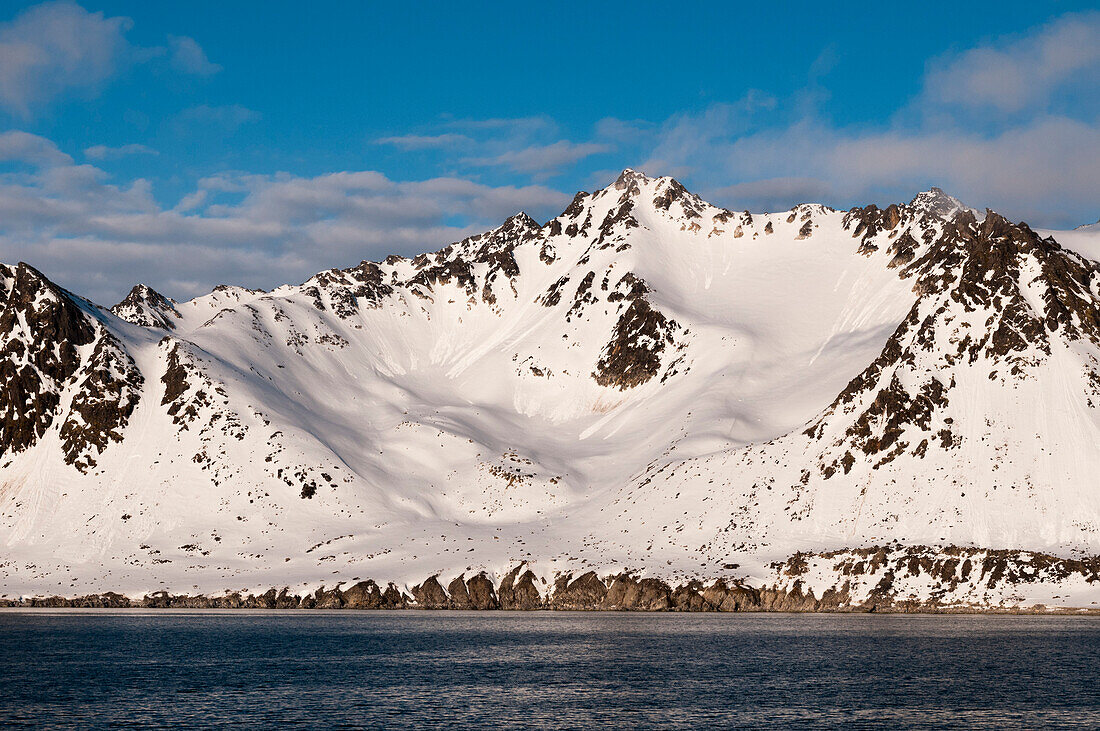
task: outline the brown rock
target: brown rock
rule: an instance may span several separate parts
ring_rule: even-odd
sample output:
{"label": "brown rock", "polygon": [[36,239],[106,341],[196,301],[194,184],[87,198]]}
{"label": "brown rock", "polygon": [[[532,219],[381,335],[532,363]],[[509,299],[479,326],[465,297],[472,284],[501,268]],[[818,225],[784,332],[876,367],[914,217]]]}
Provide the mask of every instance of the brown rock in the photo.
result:
{"label": "brown rock", "polygon": [[344,607],[352,609],[376,609],[382,606],[382,595],[376,583],[372,580],[358,582],[343,593]]}
{"label": "brown rock", "polygon": [[592,610],[599,609],[603,603],[608,592],[607,586],[602,582],[594,571],[590,571],[571,581],[571,575],[561,576],[555,583],[555,589],[551,602],[551,608],[565,610]]}
{"label": "brown rock", "polygon": [[709,604],[715,607],[717,611],[728,612],[756,611],[761,608],[759,595],[755,590],[739,585],[729,585],[724,581],[717,581],[703,591],[703,596]]}
{"label": "brown rock", "polygon": [[492,583],[485,573],[480,573],[469,580],[466,584],[468,595],[468,608],[481,610],[490,609],[500,609],[500,604]]}
{"label": "brown rock", "polygon": [[692,612],[715,611],[716,607],[705,598],[701,582],[693,580],[683,585],[676,587],[671,596],[672,607],[677,611],[688,611]]}
{"label": "brown rock", "polygon": [[323,586],[317,590],[314,595],[316,601],[315,608],[322,609],[339,609],[343,607],[345,603],[341,592],[338,585],[336,588],[326,591]]}
{"label": "brown rock", "polygon": [[614,578],[604,600],[602,609],[652,611],[664,611],[672,608],[671,591],[666,583],[658,579],[649,578],[638,580],[627,574],[622,574]]}
{"label": "brown rock", "polygon": [[451,603],[452,608],[457,609],[471,609],[470,599],[465,580],[464,575],[461,575],[450,582],[447,588]]}
{"label": "brown rock", "polygon": [[411,590],[418,606],[425,609],[447,609],[451,607],[451,602],[439,581],[437,576],[432,576]]}
{"label": "brown rock", "polygon": [[522,563],[514,569],[502,580],[499,591],[499,600],[502,609],[527,610],[540,609],[544,607],[544,601],[535,583],[536,576],[528,569],[522,575],[518,574],[523,567]]}
{"label": "brown rock", "polygon": [[393,583],[389,583],[382,595],[382,608],[387,609],[402,609],[406,608],[408,603],[405,595]]}

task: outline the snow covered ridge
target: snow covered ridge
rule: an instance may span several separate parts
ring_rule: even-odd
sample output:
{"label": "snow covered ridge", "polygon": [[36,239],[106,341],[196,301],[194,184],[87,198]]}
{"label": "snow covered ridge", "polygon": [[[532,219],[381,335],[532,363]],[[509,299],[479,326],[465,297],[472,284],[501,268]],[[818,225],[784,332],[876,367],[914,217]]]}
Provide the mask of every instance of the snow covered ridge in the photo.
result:
{"label": "snow covered ridge", "polygon": [[[935,188],[905,204],[837,211],[812,203],[779,213],[737,213],[710,205],[673,180],[627,171],[604,190],[578,194],[564,213],[542,225],[519,213],[495,229],[430,253],[331,270],[269,292],[226,286],[188,302],[175,302],[142,285],[109,311],[62,290],[27,264],[0,267],[0,542],[0,596],[101,594],[248,595],[278,585],[293,595],[375,579],[408,595],[428,577],[488,576],[495,592],[517,564],[531,566],[542,597],[563,576],[635,576],[679,588],[697,580],[793,594],[796,588],[774,569],[794,556],[899,544],[909,550],[1025,551],[1069,560],[1100,553],[1100,494],[1092,487],[1100,460],[1100,264],[1059,244],[1068,234],[1087,255],[1089,232],[1039,232],[990,212],[979,213]],[[1095,571],[1044,578],[1069,586],[1050,606],[1091,606]],[[890,601],[929,602],[951,581],[941,572],[936,580]],[[844,585],[835,561],[812,576],[815,595]],[[1000,607],[1011,596],[958,588],[944,595]],[[867,599],[856,581],[851,605]]]}

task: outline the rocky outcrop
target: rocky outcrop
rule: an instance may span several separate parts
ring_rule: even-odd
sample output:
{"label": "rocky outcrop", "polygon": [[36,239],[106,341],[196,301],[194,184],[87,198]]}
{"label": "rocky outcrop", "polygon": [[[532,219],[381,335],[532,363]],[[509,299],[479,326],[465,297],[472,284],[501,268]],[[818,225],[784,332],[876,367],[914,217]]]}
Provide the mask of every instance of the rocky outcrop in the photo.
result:
{"label": "rocky outcrop", "polygon": [[522,565],[512,570],[501,582],[498,593],[501,608],[513,610],[531,610],[544,608],[545,603],[541,594],[535,585],[537,578],[533,572]]}
{"label": "rocky outcrop", "polygon": [[450,608],[457,609],[470,609],[479,610],[500,609],[500,604],[493,583],[483,572],[467,580],[461,575],[448,584],[448,592],[451,600]]}
{"label": "rocky outcrop", "polygon": [[[413,609],[689,612],[1046,612],[1046,607],[1023,606],[1008,600],[1027,585],[1067,586],[1074,583],[1090,586],[1100,581],[1100,557],[1073,559],[1026,551],[896,545],[818,553],[797,553],[773,565],[774,580],[760,589],[725,579],[711,581],[691,580],[672,586],[664,580],[624,573],[601,578],[595,571],[559,575],[546,594],[539,590],[541,579],[524,563],[505,574],[497,587],[486,573],[453,578],[446,589],[435,575],[405,593],[391,582],[383,589],[373,580],[360,581],[348,587],[320,588],[301,597],[273,588],[260,595],[229,593],[219,596],[174,595],[161,590],[136,601],[112,592],[68,598],[58,596],[0,600],[0,606],[12,607],[294,609],[343,609],[354,610]],[[934,587],[921,598],[913,589]]]}
{"label": "rocky outcrop", "polygon": [[589,571],[574,579],[571,575],[563,575],[556,580],[552,597],[550,603],[551,608],[561,610],[593,610],[601,608],[607,595],[607,587],[594,571]]}
{"label": "rocky outcrop", "polygon": [[[875,470],[906,453],[921,459],[929,449],[956,450],[961,444],[950,408],[957,384],[950,371],[960,364],[981,364],[991,379],[1009,384],[1026,378],[1051,354],[1053,341],[1100,346],[1100,297],[1096,293],[1100,266],[1060,247],[1053,239],[1043,239],[1024,223],[1012,223],[990,210],[982,220],[940,191],[918,196],[911,205],[854,209],[845,217],[845,226],[872,251],[879,233],[889,232],[890,267],[898,267],[900,278],[911,279],[917,298],[880,353],[803,432],[812,439],[827,441],[817,469],[826,480],[867,460]],[[1093,362],[1086,375],[1090,383],[1100,382],[1100,368]],[[954,217],[948,221],[935,218],[949,209]]]}
{"label": "rocky outcrop", "polygon": [[624,390],[642,385],[660,373],[665,352],[675,345],[677,336],[683,331],[681,326],[650,305],[647,296],[649,289],[645,282],[628,272],[621,279],[608,297],[608,302],[617,302],[621,313],[612,333],[612,337],[601,352],[593,377],[599,385]]}
{"label": "rocky outcrop", "polygon": [[[122,432],[139,400],[144,378],[121,343],[91,314],[99,311],[52,283],[31,266],[22,263],[14,268],[0,265],[0,401],[0,455],[19,452],[35,444],[58,419],[62,419],[60,434],[64,461],[85,473],[111,442],[122,441]],[[74,393],[67,411],[62,411],[62,394],[68,389]],[[82,358],[80,348],[94,344],[90,353]]]}
{"label": "rocky outcrop", "polygon": [[627,574],[622,574],[611,580],[602,608],[613,610],[629,610],[660,611],[672,609],[671,590],[666,583],[658,579],[647,578],[639,580]]}
{"label": "rocky outcrop", "polygon": [[419,585],[412,588],[412,593],[417,605],[425,609],[448,609],[452,607],[450,598],[438,580],[438,576],[432,576]]}
{"label": "rocky outcrop", "polygon": [[93,342],[96,337],[96,326],[69,294],[52,283],[33,267],[21,262],[15,267],[0,265],[0,407],[0,455],[17,453],[35,444],[56,419],[64,384],[80,369],[81,361],[78,349]]}
{"label": "rocky outcrop", "polygon": [[139,401],[144,379],[133,360],[116,338],[105,330],[100,333],[93,351],[88,361],[75,376],[77,390],[72,401],[70,412],[59,430],[66,462],[72,465],[82,473],[95,466],[97,457],[106,449],[109,443],[123,441],[122,432]]}
{"label": "rocky outcrop", "polygon": [[796,554],[774,565],[777,580],[761,602],[763,608],[776,611],[825,611],[843,608],[865,611],[935,611],[947,608],[978,608],[1002,605],[1005,599],[1020,595],[1029,585],[1066,586],[1091,586],[1100,582],[1100,557],[1082,558],[1063,558],[1037,552],[1014,550],[993,550],[954,546],[940,547],[890,545],[868,548],[850,549],[814,554]]}

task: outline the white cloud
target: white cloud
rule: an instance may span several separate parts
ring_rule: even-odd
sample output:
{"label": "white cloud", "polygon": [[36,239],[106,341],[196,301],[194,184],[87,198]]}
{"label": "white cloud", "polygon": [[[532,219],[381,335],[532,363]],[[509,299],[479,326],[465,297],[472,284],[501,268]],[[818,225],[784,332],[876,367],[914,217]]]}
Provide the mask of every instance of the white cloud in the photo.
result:
{"label": "white cloud", "polygon": [[447,119],[442,122],[442,126],[454,129],[460,129],[472,132],[479,131],[512,136],[527,136],[542,133],[554,134],[559,126],[551,117],[544,115],[526,117],[473,119],[468,118],[456,119]]}
{"label": "white cloud", "polygon": [[215,106],[203,104],[185,109],[180,112],[166,124],[176,134],[184,134],[197,128],[203,128],[207,130],[217,130],[230,135],[246,124],[257,121],[262,117],[260,113],[238,104]]}
{"label": "white cloud", "polygon": [[[777,210],[811,199],[841,207],[906,200],[916,191],[937,185],[977,207],[990,206],[1004,214],[1037,225],[1060,227],[1095,219],[1100,205],[1100,119],[1089,104],[1100,100],[1100,14],[1064,16],[1023,36],[939,59],[930,65],[921,94],[883,125],[840,127],[801,103],[806,97],[798,95],[775,108],[765,96],[671,117],[642,146],[648,155],[641,167],[652,173],[677,175],[723,206]],[[613,132],[631,127],[604,122],[602,127]],[[1060,93],[1071,102],[1059,106]],[[776,125],[776,115],[790,118]]]}
{"label": "white cloud", "polygon": [[446,133],[434,135],[420,135],[412,134],[397,136],[385,137],[375,140],[375,144],[391,145],[404,150],[417,150],[443,148],[454,148],[468,145],[474,142],[471,138],[463,134]]}
{"label": "white cloud", "polygon": [[89,147],[84,150],[84,155],[87,159],[96,160],[107,160],[120,158],[135,155],[159,155],[158,151],[147,146],[140,144],[133,143],[116,147],[112,147],[103,145],[97,145]]}
{"label": "white cloud", "polygon": [[192,38],[185,36],[170,36],[168,38],[170,53],[170,62],[172,67],[178,71],[194,75],[207,76],[220,72],[223,68],[215,63],[210,62],[201,46]]}
{"label": "white cloud", "polygon": [[118,17],[108,18],[102,12],[90,13],[72,2],[49,2],[29,8],[12,20],[0,26],[0,105],[19,115],[28,116],[38,107],[71,90],[94,91],[116,72],[119,66],[126,63],[131,49],[124,36],[132,24],[128,18]]}
{"label": "white cloud", "polygon": [[0,161],[9,162],[22,162],[40,166],[72,164],[72,158],[60,150],[55,143],[45,138],[17,130],[0,133]]}
{"label": "white cloud", "polygon": [[[839,206],[907,200],[914,192],[938,185],[976,207],[990,206],[1010,217],[1027,220],[1034,225],[1065,226],[1095,217],[1100,187],[1100,126],[1058,116],[1043,116],[988,135],[954,128],[886,129],[840,129],[820,120],[806,119],[789,126],[722,138],[703,116],[677,118],[642,168],[656,174],[679,174],[716,202],[730,207],[781,210],[809,199]],[[696,146],[685,142],[693,139],[701,140]]]}
{"label": "white cloud", "polygon": [[530,174],[556,173],[562,168],[592,155],[609,151],[611,146],[600,143],[574,143],[567,140],[560,140],[548,145],[534,145],[519,149],[510,149],[498,154],[486,157],[469,157],[462,160],[464,164],[475,166],[505,166],[516,172]]}
{"label": "white cloud", "polygon": [[108,17],[102,12],[90,12],[73,2],[58,0],[29,7],[11,20],[0,24],[0,107],[26,119],[58,99],[69,94],[93,97],[122,69],[166,56],[168,65],[176,72],[204,76],[219,72],[222,67],[210,61],[197,41],[190,37],[168,35],[168,47],[141,48],[130,43],[126,35],[134,23],[128,17]]}
{"label": "white cloud", "polygon": [[788,209],[792,201],[815,202],[827,199],[835,193],[830,184],[818,178],[800,177],[769,178],[731,185],[711,191],[709,195],[716,201],[731,202],[741,209],[772,211]]}
{"label": "white cloud", "polygon": [[1030,106],[1043,107],[1063,85],[1072,84],[1086,90],[1091,86],[1093,95],[1100,80],[1100,12],[1064,16],[1022,37],[972,49],[960,54],[934,60],[925,79],[924,102],[973,107],[989,107],[1002,112],[1018,112]]}
{"label": "white cloud", "polygon": [[557,123],[545,115],[528,117],[476,119],[445,119],[426,131],[419,133],[384,137],[374,141],[379,144],[391,145],[404,150],[438,149],[457,168],[502,168],[540,180],[560,173],[588,157],[614,149],[616,134],[622,134],[627,124],[605,119],[596,126],[599,139],[576,143],[562,138]]}
{"label": "white cloud", "polygon": [[28,134],[0,134],[0,158],[17,159],[36,165],[32,172],[0,174],[0,261],[27,260],[63,285],[107,305],[121,298],[135,281],[144,281],[174,297],[196,296],[221,282],[268,287],[304,279],[318,271],[397,253],[408,255],[430,250],[493,226],[521,208],[543,218],[559,213],[570,197],[538,185],[493,187],[463,179],[446,177],[417,181],[395,181],[376,171],[346,171],[311,177],[226,173],[205,178],[173,208],[159,205],[144,179],[117,186],[102,169],[76,164],[48,141]]}

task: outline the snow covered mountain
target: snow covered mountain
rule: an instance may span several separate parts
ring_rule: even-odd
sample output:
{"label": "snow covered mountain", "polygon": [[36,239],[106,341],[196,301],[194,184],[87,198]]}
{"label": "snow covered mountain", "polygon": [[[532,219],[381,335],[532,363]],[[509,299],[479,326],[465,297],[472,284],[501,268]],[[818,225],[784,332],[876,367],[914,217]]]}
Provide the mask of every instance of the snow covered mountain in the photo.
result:
{"label": "snow covered mountain", "polygon": [[[627,170],[607,189],[578,195],[562,214],[541,226],[526,215],[434,253],[321,272],[302,284],[263,291],[224,286],[189,302],[177,303],[142,285],[108,311],[63,290],[27,264],[0,268],[0,542],[0,596],[168,591],[203,594],[391,580],[403,596],[422,597],[429,576],[445,599],[483,573],[503,597],[523,567],[535,592],[564,597],[571,577],[632,573],[671,584],[719,579],[782,593],[770,606],[803,607],[790,596],[840,597],[834,605],[871,601],[1090,606],[1100,599],[1095,562],[1081,557],[1100,553],[1100,324],[1100,264],[1060,245],[1061,237],[967,207],[935,188],[905,204],[837,211],[813,203],[772,214],[737,213],[709,205],[674,181]],[[1090,252],[1087,230],[1074,248]]]}

